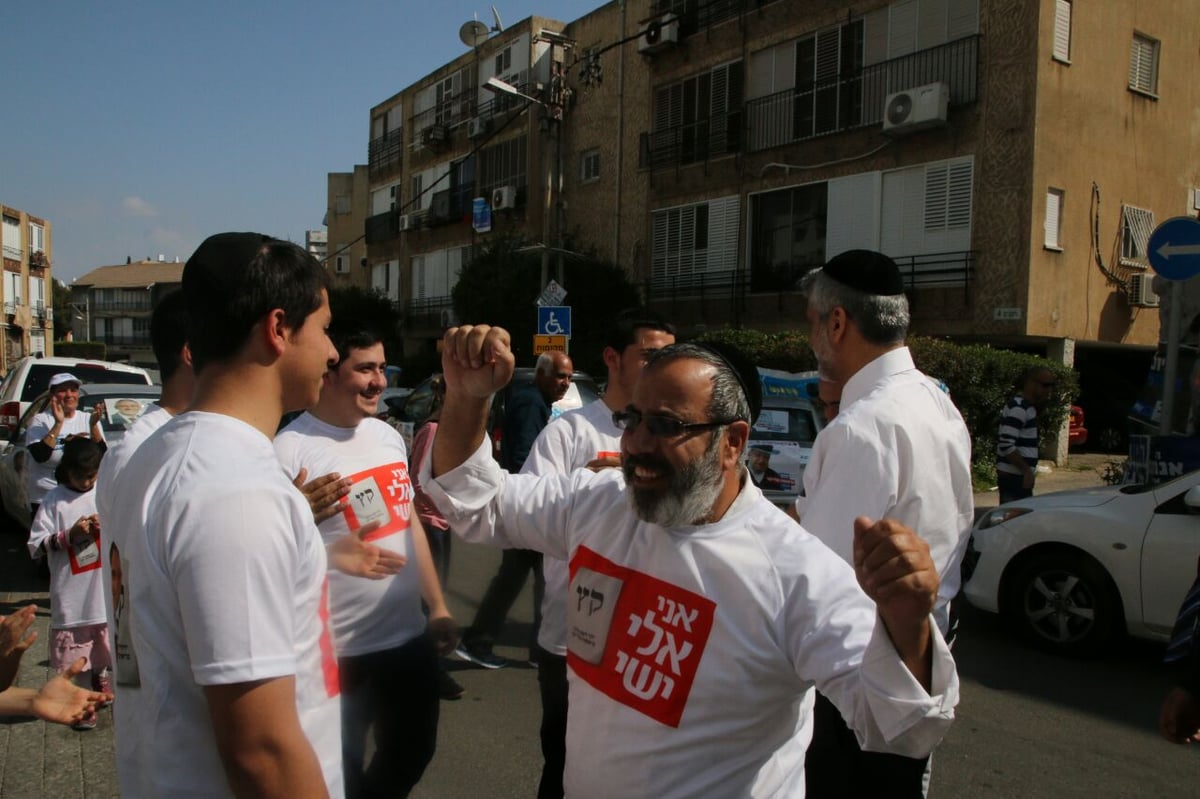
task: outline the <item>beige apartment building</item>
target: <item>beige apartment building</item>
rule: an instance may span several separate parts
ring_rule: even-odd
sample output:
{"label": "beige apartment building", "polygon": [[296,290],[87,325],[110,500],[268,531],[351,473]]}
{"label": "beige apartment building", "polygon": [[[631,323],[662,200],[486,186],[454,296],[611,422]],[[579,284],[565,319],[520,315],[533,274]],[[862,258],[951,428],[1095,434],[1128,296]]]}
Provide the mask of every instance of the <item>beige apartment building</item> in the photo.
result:
{"label": "beige apartment building", "polygon": [[52,270],[53,256],[52,225],[48,221],[7,205],[0,205],[3,227],[2,233],[3,281],[0,291],[4,312],[0,325],[3,330],[3,346],[0,350],[0,368],[6,373],[12,363],[23,356],[32,354],[53,355],[53,311]]}
{"label": "beige apartment building", "polygon": [[[1200,90],[1196,81],[1200,15],[1181,14],[1164,0],[1123,0],[1085,4],[1062,0],[869,0],[855,5],[805,0],[632,0],[609,3],[568,24],[534,17],[490,37],[371,111],[367,260],[397,288],[412,340],[431,337],[454,318],[448,297],[459,267],[486,236],[471,229],[469,202],[481,196],[492,205],[493,231],[517,224],[538,242],[572,231],[628,269],[649,301],[690,329],[731,324],[774,330],[800,325],[805,302],[795,288],[803,273],[848,248],[881,249],[902,264],[912,304],[915,332],[1016,347],[1072,361],[1076,353],[1145,349],[1158,339],[1158,314],[1146,252],[1149,233],[1163,219],[1196,212],[1200,201]],[[485,92],[487,77],[499,76],[547,102],[555,63],[562,63],[573,95],[560,126],[545,123],[542,108],[517,116],[525,102]]]}
{"label": "beige apartment building", "polygon": [[124,264],[100,266],[70,283],[73,317],[72,334],[76,340],[106,343],[106,359],[127,362],[153,369],[157,368],[150,335],[150,326],[153,310],[163,296],[181,287],[184,265],[177,257],[171,262],[161,255],[159,260],[128,261]]}
{"label": "beige apartment building", "polygon": [[327,177],[327,207],[325,222],[327,232],[328,252],[321,257],[334,279],[335,287],[352,286],[365,289],[375,287],[395,300],[399,301],[398,286],[389,285],[387,270],[382,268],[377,275],[370,267],[364,233],[365,222],[368,215],[369,193],[368,169],[366,165],[355,165],[352,172],[329,173]]}

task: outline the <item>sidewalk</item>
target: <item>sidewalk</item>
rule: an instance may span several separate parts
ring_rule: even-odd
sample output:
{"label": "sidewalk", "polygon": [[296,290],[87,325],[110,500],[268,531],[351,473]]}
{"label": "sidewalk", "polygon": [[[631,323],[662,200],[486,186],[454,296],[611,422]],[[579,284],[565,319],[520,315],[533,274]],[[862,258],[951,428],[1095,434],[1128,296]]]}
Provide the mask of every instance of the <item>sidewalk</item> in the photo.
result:
{"label": "sidewalk", "polygon": [[[1034,495],[1039,495],[1058,491],[1105,486],[1103,475],[1108,463],[1121,462],[1125,459],[1123,455],[1092,453],[1070,454],[1066,465],[1059,467],[1048,461],[1041,461],[1035,484]],[[992,508],[999,504],[998,491],[994,490],[974,494],[975,509]]]}
{"label": "sidewalk", "polygon": [[[68,799],[118,796],[113,743],[111,709],[100,711],[97,729],[86,732],[77,732],[65,726],[34,720],[0,717],[0,797],[52,797]],[[23,658],[17,684],[28,687],[40,685],[50,677],[47,651],[49,616],[48,582],[37,575],[26,549],[24,537],[3,531],[0,535],[0,615],[7,615],[15,609],[32,603],[38,605],[36,628],[39,636]]]}

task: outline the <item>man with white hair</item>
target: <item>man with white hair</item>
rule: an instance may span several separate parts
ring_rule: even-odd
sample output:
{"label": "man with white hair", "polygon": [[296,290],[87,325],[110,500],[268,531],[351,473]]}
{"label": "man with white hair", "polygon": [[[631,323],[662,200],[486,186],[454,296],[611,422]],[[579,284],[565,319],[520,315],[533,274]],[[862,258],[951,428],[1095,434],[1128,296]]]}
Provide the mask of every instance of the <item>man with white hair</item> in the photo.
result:
{"label": "man with white hair", "polygon": [[954,662],[929,615],[938,589],[928,547],[909,529],[890,521],[856,520],[854,569],[772,505],[748,479],[742,460],[752,424],[761,409],[761,389],[754,367],[734,354],[691,344],[667,346],[650,356],[627,406],[612,417],[621,430],[622,469],[547,475],[505,474],[493,461],[484,431],[491,394],[508,382],[513,364],[506,331],[479,326],[450,329],[442,347],[447,394],[431,462],[422,468],[422,483],[462,538],[499,545],[534,547],[570,563],[567,633],[570,689],[565,790],[574,799],[608,796],[694,797],[775,797],[804,795],[804,752],[810,736],[813,686],[830,696],[868,746],[922,756],[941,738],[952,719],[958,691]]}
{"label": "man with white hair", "polygon": [[[959,570],[974,515],[970,471],[970,436],[959,412],[939,384],[916,369],[905,342],[910,316],[901,275],[893,260],[876,251],[852,250],[834,257],[825,266],[806,275],[801,285],[807,296],[811,343],[822,379],[843,384],[839,412],[818,435],[804,475],[805,492],[795,505],[803,525],[849,563],[854,563],[855,519],[859,516],[894,519],[915,529],[928,545],[941,582],[932,614],[944,637],[951,641],[950,604],[960,585]],[[862,751],[833,704],[818,696],[814,737],[808,760],[808,789],[811,796],[922,796],[926,761]]]}

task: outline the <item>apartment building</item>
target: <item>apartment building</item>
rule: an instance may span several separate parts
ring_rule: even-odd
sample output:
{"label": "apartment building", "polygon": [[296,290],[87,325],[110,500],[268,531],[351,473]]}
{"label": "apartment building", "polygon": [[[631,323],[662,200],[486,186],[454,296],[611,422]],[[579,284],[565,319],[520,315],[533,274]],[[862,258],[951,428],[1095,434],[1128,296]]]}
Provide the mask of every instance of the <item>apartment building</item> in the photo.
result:
{"label": "apartment building", "polygon": [[3,346],[0,350],[0,369],[6,372],[13,361],[30,354],[53,355],[52,265],[53,261],[52,226],[48,221],[7,205],[0,205],[2,228],[3,283],[0,289],[4,312],[0,324],[3,329]]}
{"label": "apartment building", "polygon": [[324,261],[328,254],[328,234],[326,230],[307,230],[305,233],[305,249],[320,261]]}
{"label": "apartment building", "polygon": [[[869,0],[851,5],[813,0],[632,0],[609,3],[566,25],[535,17],[493,36],[371,111],[369,261],[404,302],[413,339],[434,334],[452,315],[448,296],[459,266],[483,237],[471,227],[470,198],[482,197],[491,205],[493,230],[519,224],[539,242],[568,230],[622,264],[644,288],[646,299],[689,329],[733,324],[774,330],[798,325],[805,305],[796,288],[802,273],[847,249],[866,246],[889,253],[904,269],[916,332],[1017,347],[1073,362],[1076,348],[1094,353],[1153,346],[1160,328],[1145,246],[1156,223],[1198,210],[1200,132],[1193,120],[1200,92],[1193,78],[1200,19],[1160,0],[1080,4],[1067,0]],[[559,126],[547,125],[541,109],[509,121],[525,104],[484,94],[487,77],[499,75],[546,101],[555,63],[561,63],[573,95]]]}
{"label": "apartment building", "polygon": [[368,215],[369,182],[367,165],[356,165],[352,172],[332,173],[327,174],[327,208],[325,220],[330,245],[327,254],[323,258],[336,286],[354,286],[365,289],[375,287],[395,300],[399,299],[398,288],[387,284],[387,273],[385,269],[376,274],[369,268],[364,231],[365,221]]}
{"label": "apartment building", "polygon": [[129,362],[153,368],[157,366],[150,339],[150,322],[153,310],[162,296],[181,287],[184,264],[177,258],[170,263],[161,255],[159,260],[130,261],[124,264],[98,267],[70,283],[73,318],[72,331],[75,340],[103,342],[107,345],[107,359]]}

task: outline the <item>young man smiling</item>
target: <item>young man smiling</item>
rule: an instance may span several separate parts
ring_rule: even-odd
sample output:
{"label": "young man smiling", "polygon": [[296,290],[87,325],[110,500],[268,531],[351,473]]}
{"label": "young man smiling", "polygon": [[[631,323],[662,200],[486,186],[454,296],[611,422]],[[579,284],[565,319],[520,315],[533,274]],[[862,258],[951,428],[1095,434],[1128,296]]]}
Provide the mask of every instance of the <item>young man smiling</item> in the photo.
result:
{"label": "young man smiling", "polygon": [[[335,327],[331,332],[338,358],[325,374],[318,403],[286,427],[275,439],[275,449],[286,473],[339,474],[352,484],[340,512],[318,524],[326,544],[333,545],[353,530],[362,528],[362,539],[407,557],[408,568],[376,582],[333,572],[329,576],[330,609],[342,690],[342,752],[348,797],[407,796],[434,755],[439,715],[438,650],[449,655],[456,635],[420,521],[414,511],[404,441],[396,430],[374,417],[379,396],[386,385],[384,347],[374,333]],[[365,763],[367,727],[374,725],[375,753],[369,765]],[[429,609],[428,622],[422,611],[422,598]]]}

